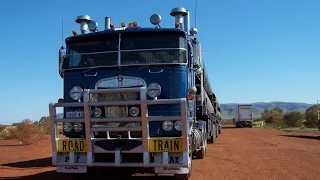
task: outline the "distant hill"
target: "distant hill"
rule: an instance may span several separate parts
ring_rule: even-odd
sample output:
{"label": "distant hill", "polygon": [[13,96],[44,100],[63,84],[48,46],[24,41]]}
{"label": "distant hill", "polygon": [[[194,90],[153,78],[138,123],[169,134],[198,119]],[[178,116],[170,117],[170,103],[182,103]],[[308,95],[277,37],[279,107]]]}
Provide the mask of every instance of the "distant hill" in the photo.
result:
{"label": "distant hill", "polygon": [[[277,107],[281,109],[283,109],[284,112],[289,111],[298,111],[302,113],[303,113],[310,107],[314,105],[314,104],[301,103],[289,102],[283,102],[276,101],[267,103],[263,102],[260,102],[252,103],[253,109],[254,110],[253,113],[255,119],[261,117],[261,113],[265,110],[267,109],[271,109]],[[236,103],[231,103],[229,104],[221,104],[222,118],[225,119],[230,119],[234,118],[235,110],[238,104]]]}

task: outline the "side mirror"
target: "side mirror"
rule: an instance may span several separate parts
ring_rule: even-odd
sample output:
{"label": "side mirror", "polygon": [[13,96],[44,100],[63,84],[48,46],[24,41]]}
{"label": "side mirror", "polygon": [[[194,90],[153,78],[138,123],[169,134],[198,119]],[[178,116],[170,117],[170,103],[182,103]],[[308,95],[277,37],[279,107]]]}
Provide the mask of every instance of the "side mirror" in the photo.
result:
{"label": "side mirror", "polygon": [[195,64],[194,64],[192,69],[194,70],[196,74],[200,74],[201,73],[201,69],[203,69],[199,66],[201,65]]}
{"label": "side mirror", "polygon": [[65,57],[66,51],[65,53],[65,49],[62,45],[59,51],[59,73],[62,79],[63,77],[63,71],[62,70]]}

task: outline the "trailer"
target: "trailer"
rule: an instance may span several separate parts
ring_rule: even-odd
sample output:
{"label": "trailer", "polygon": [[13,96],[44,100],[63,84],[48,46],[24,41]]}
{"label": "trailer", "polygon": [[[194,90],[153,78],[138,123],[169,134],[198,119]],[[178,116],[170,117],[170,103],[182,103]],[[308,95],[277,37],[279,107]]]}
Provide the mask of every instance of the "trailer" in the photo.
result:
{"label": "trailer", "polygon": [[317,107],[318,117],[317,115],[318,119],[317,118],[318,121],[318,129],[320,132],[320,103],[319,105],[320,101],[320,100],[317,100]]}
{"label": "trailer", "polygon": [[240,127],[248,127],[252,128],[253,122],[253,112],[252,105],[238,105],[235,112],[235,127],[239,128]]}
{"label": "trailer", "polygon": [[[151,15],[150,22],[155,27],[140,27],[137,22],[121,23],[119,27],[112,23],[110,17],[105,17],[105,29],[98,30],[98,23],[94,21],[87,15],[79,15],[75,21],[80,24],[80,34],[75,29],[72,36],[65,38],[66,48],[61,47],[59,51],[59,73],[63,81],[63,98],[59,99],[57,103],[49,103],[49,110],[51,123],[52,163],[58,173],[70,173],[76,175],[90,175],[96,167],[139,168],[139,172],[151,168],[155,174],[173,174],[176,179],[186,180],[191,177],[192,167],[192,158],[204,159],[207,151],[207,143],[213,143],[222,131],[221,124],[221,111],[217,96],[213,92],[202,55],[201,46],[196,36],[199,31],[195,28],[190,28],[190,11],[183,8],[172,8],[170,15],[174,17],[174,27],[164,28],[160,27],[161,17],[158,13]],[[59,138],[57,128],[57,123],[63,123],[63,134],[68,138]],[[63,107],[63,118],[56,118],[56,107]]]}

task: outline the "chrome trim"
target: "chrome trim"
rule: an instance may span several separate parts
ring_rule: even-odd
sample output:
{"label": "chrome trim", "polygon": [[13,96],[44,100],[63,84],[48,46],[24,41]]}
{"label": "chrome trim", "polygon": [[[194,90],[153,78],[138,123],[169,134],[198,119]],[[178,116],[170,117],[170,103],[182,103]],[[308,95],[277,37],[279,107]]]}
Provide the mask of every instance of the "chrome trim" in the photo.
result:
{"label": "chrome trim", "polygon": [[[142,78],[129,76],[121,76],[123,77],[122,82],[126,82],[128,83],[122,86],[119,86],[122,87],[126,87],[135,86],[138,85],[133,83],[131,84],[130,85],[130,81],[140,81],[142,85],[142,86],[146,87],[147,86],[146,82]],[[97,89],[99,87],[106,87],[102,85],[99,84],[105,83],[103,82],[108,83],[108,81],[113,84],[113,83],[117,83],[113,86],[107,86],[109,87],[120,87],[118,86],[118,76],[113,76],[115,77],[112,77],[101,79],[95,84],[95,89]],[[137,90],[136,92],[138,92]]]}
{"label": "chrome trim", "polygon": [[119,33],[118,38],[118,52],[117,50],[118,54],[118,65],[121,65],[121,45],[120,47],[121,43],[121,33]]}
{"label": "chrome trim", "polygon": [[107,68],[112,67],[129,67],[140,66],[144,66],[149,65],[147,66],[162,65],[188,65],[188,63],[158,63],[154,64],[136,64],[122,65],[118,65],[102,66],[95,66],[76,68],[70,68],[62,70],[62,72],[66,71],[79,70],[85,70],[93,68],[95,68],[100,67],[98,68],[105,67]]}
{"label": "chrome trim", "polygon": [[[167,65],[165,64],[171,65],[173,64],[184,65],[188,64],[188,54],[187,55],[187,62],[185,63],[167,63],[143,64],[136,64],[122,65],[121,62],[121,53],[124,52],[131,52],[148,51],[167,50],[184,50],[185,53],[189,53],[187,52],[189,51],[185,48],[163,48],[147,49],[143,49],[125,50],[121,50],[119,47],[118,51],[104,51],[100,52],[84,53],[79,53],[79,55],[89,55],[93,54],[112,53],[118,53],[118,63],[117,65],[103,66],[92,66],[77,68],[73,68],[63,69],[61,70],[62,72],[70,70],[83,69],[93,68],[98,67],[119,67],[134,66],[153,65],[161,64],[162,65]],[[66,57],[71,57],[74,55],[67,54]],[[119,34],[119,39],[121,39],[120,36]]]}
{"label": "chrome trim", "polygon": [[[154,48],[152,49],[137,49],[127,50],[123,50],[119,49],[118,51],[101,51],[97,52],[85,53],[78,53],[78,55],[84,55],[99,54],[106,53],[104,54],[110,53],[114,53],[129,52],[147,51],[165,50],[182,50],[189,51],[185,48]],[[67,54],[66,57],[71,57],[74,55]]]}
{"label": "chrome trim", "polygon": [[[88,55],[95,54],[99,54],[106,53],[104,54],[111,53],[116,53],[120,51],[100,51],[98,52],[84,53],[77,53],[80,55]],[[74,55],[67,54],[66,57],[71,57]]]}
{"label": "chrome trim", "polygon": [[94,76],[97,76],[98,72],[94,73],[96,74],[91,75],[89,74],[88,76],[86,72],[84,75],[84,76],[88,77],[92,76],[96,77]]}
{"label": "chrome trim", "polygon": [[149,73],[162,73],[163,71],[163,69],[162,69],[159,71],[154,71],[154,72],[150,70],[152,69],[149,69]]}
{"label": "chrome trim", "polygon": [[[191,160],[188,156],[189,152],[189,138],[187,112],[187,102],[186,98],[169,99],[147,100],[146,87],[142,87],[138,88],[126,88],[104,89],[84,89],[84,98],[83,102],[71,103],[49,103],[50,122],[52,129],[51,128],[52,158],[52,166],[93,166],[116,167],[183,167],[187,168]],[[169,119],[174,120],[181,120],[182,124],[182,132],[183,158],[182,163],[176,164],[168,164],[168,162],[154,163],[149,162],[149,138],[150,138],[148,125],[150,121],[165,121]],[[99,119],[90,117],[89,108],[92,105],[96,104],[89,101],[90,94],[101,93],[112,93],[123,92],[140,92],[140,100],[133,103],[141,105],[141,117],[103,118]],[[59,141],[56,124],[59,122],[80,122],[78,120],[85,121],[87,150],[86,158],[87,162],[83,163],[77,163],[73,161],[65,162],[58,162],[59,157],[64,156],[57,152],[57,141]],[[94,141],[105,139],[112,139],[108,136],[107,138],[93,138],[93,132],[98,131],[104,131],[108,133],[108,131],[137,131],[142,130],[142,138],[130,138],[133,139],[140,139],[142,142],[142,148],[135,148],[135,152],[143,153],[143,163],[121,163],[120,158],[122,151],[118,149],[114,151],[104,151],[93,145]],[[180,116],[148,116],[148,105],[152,105],[154,104],[180,104],[181,114]],[[56,119],[56,107],[71,107],[69,106],[78,107],[84,107],[84,119]],[[95,121],[104,122],[113,121],[111,120],[122,121],[132,121],[141,122],[142,126],[140,127],[105,127],[93,128],[90,124]],[[108,153],[115,153],[115,159],[114,163],[93,163],[93,156],[95,152]],[[113,102],[100,102],[99,105],[104,105],[129,104],[134,101],[115,101]],[[162,155],[164,160],[168,158],[168,153],[163,151]],[[73,159],[76,153],[69,153],[71,161]]]}
{"label": "chrome trim", "polygon": [[154,48],[152,49],[140,49],[126,50],[122,50],[119,52],[132,52],[145,51],[149,51],[164,50],[185,50],[187,53],[187,49],[183,48]]}

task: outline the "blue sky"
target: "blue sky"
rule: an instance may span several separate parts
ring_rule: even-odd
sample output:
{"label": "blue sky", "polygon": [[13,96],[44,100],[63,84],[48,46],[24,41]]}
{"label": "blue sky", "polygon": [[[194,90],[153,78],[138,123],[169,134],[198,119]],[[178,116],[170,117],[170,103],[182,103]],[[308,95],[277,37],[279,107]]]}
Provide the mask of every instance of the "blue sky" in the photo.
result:
{"label": "blue sky", "polygon": [[[198,37],[202,45],[204,59],[209,72],[211,84],[221,103],[243,103],[280,101],[314,103],[320,98],[319,90],[320,58],[320,0],[260,0],[227,0],[198,0],[197,19]],[[0,34],[2,42],[1,55],[0,87],[3,91],[1,97],[1,124],[10,124],[26,118],[37,120],[44,115],[48,115],[48,103],[57,101],[62,95],[63,89],[63,82],[58,73],[58,50],[61,45],[61,19],[64,18],[64,37],[70,36],[73,29],[79,30],[79,25],[75,23],[76,17],[81,14],[87,14],[99,23],[100,29],[104,29],[104,16],[110,16],[113,23],[119,26],[121,22],[127,22],[137,21],[140,26],[150,27],[149,18],[152,13],[159,13],[162,17],[162,27],[174,27],[174,18],[169,15],[172,8],[183,6],[191,11],[191,24],[194,28],[195,20],[195,0],[176,0],[146,1],[148,0],[125,1],[87,1],[68,2],[64,1],[39,1],[33,0],[21,1],[2,1],[2,25],[0,29]]]}

